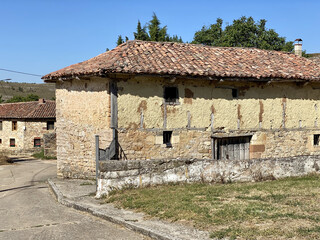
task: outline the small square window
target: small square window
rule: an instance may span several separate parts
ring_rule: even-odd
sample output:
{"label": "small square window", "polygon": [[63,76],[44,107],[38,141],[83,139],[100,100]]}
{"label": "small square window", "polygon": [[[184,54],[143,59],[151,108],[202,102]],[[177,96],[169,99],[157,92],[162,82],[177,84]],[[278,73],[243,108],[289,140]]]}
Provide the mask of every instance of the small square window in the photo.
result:
{"label": "small square window", "polygon": [[171,138],[172,140],[172,131],[164,131],[163,134],[163,144],[166,144],[166,147],[172,147]]}
{"label": "small square window", "polygon": [[3,124],[1,120],[0,122],[0,131],[4,130],[3,129]]}
{"label": "small square window", "polygon": [[10,147],[15,147],[15,140],[16,139],[12,138],[10,140]]}
{"label": "small square window", "polygon": [[238,89],[232,89],[232,97],[234,98],[238,98]]}
{"label": "small square window", "polygon": [[314,134],[314,144],[315,146],[319,146],[320,144],[319,140],[320,142],[320,134]]}
{"label": "small square window", "polygon": [[177,104],[179,103],[179,99],[178,88],[176,87],[165,87],[164,90],[164,98],[166,103],[173,104]]}
{"label": "small square window", "polygon": [[54,130],[54,121],[48,121],[47,124],[47,130]]}
{"label": "small square window", "polygon": [[41,139],[39,138],[34,138],[34,147],[41,147]]}
{"label": "small square window", "polygon": [[12,131],[16,131],[17,129],[17,121],[12,121]]}

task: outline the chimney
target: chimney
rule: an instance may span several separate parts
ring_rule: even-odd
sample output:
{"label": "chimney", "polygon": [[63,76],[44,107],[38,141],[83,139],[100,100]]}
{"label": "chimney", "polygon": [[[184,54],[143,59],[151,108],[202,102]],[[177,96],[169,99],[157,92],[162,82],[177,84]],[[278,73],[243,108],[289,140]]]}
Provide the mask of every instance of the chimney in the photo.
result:
{"label": "chimney", "polygon": [[302,39],[297,39],[295,40],[294,51],[295,55],[300,56],[302,56],[302,43],[299,42],[302,42]]}
{"label": "chimney", "polygon": [[41,98],[39,98],[39,103],[41,104],[45,103],[45,99]]}

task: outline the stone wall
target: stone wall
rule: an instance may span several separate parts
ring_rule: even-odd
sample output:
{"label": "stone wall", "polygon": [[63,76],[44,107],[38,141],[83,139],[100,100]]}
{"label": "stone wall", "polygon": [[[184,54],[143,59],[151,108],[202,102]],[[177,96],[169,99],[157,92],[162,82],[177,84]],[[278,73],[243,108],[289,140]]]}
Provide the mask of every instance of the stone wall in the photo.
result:
{"label": "stone wall", "polygon": [[270,180],[292,176],[299,176],[315,172],[319,173],[320,159],[318,154],[313,156],[301,156],[286,158],[257,159],[236,161],[226,160],[200,160],[194,159],[188,160],[180,159],[158,160],[115,161],[113,160],[100,162],[100,171],[98,181],[98,185],[97,196],[99,197],[113,190],[129,187],[141,187],[153,185],[172,183],[187,183],[196,182],[217,183],[240,182]]}
{"label": "stone wall", "polygon": [[[2,120],[2,130],[0,130],[0,137],[1,141],[0,146],[0,151],[2,154],[15,155],[29,155],[36,152],[39,152],[43,146],[43,135],[49,133],[55,132],[55,130],[47,130],[47,119],[40,120],[34,119],[21,120],[15,119],[10,120]],[[34,147],[34,139],[40,139],[41,143],[41,147]],[[12,129],[12,121],[17,121],[17,129],[15,130]],[[15,139],[15,147],[10,147],[10,139]],[[55,119],[48,119],[48,121],[52,121]]]}
{"label": "stone wall", "polygon": [[212,155],[211,150],[211,134],[209,131],[199,130],[179,130],[173,131],[172,140],[172,147],[167,147],[163,142],[163,131],[154,131],[134,130],[125,130],[119,131],[119,142],[129,160],[136,159],[140,160],[149,159],[176,158],[196,158],[211,159]]}
{"label": "stone wall", "polygon": [[58,177],[71,178],[95,178],[95,136],[97,133],[100,137],[100,144],[101,148],[106,148],[110,143],[112,136],[112,132],[110,128],[109,83],[108,79],[92,79],[79,80],[75,79],[71,81],[56,83],[56,91],[57,145],[57,173]]}
{"label": "stone wall", "polygon": [[[141,160],[171,158],[187,158],[212,159],[212,138],[219,137],[250,135],[250,158],[290,157],[300,155],[315,155],[320,154],[320,147],[313,144],[314,134],[320,134],[318,121],[320,114],[319,108],[320,104],[319,87],[312,83],[305,85],[293,82],[289,83],[273,82],[266,83],[260,82],[232,81],[224,81],[194,80],[179,78],[173,79],[148,76],[133,76],[125,79],[115,75],[118,89],[117,105],[118,133],[120,145],[129,160]],[[58,176],[68,178],[91,178],[95,176],[95,135],[100,135],[100,148],[107,148],[112,140],[112,132],[110,128],[110,79],[95,77],[56,82],[57,144]],[[176,104],[169,104],[164,101],[164,88],[169,87],[177,87],[179,96]],[[167,147],[163,142],[163,131],[172,131],[171,147]],[[233,89],[237,90],[238,96],[232,96]]]}
{"label": "stone wall", "polygon": [[[177,79],[173,82],[163,78],[137,76],[125,81],[118,81],[118,96],[119,142],[128,159],[133,160],[170,158],[212,158],[211,145],[211,137],[222,137],[251,135],[250,148],[250,158],[291,157],[289,156],[320,154],[320,147],[313,145],[313,135],[319,133],[318,122],[320,115],[318,108],[320,104],[319,90],[311,85],[303,86],[296,83],[274,83],[222,82],[217,83],[212,81]],[[166,104],[163,95],[165,86],[177,87],[179,98],[175,104]],[[172,148],[167,148],[163,143],[163,131],[172,131]],[[232,89],[237,89],[238,97],[232,97]]]}
{"label": "stone wall", "polygon": [[43,141],[44,155],[47,156],[52,157],[56,156],[57,153],[56,148],[56,133],[55,132],[53,133],[44,134],[43,137]]}

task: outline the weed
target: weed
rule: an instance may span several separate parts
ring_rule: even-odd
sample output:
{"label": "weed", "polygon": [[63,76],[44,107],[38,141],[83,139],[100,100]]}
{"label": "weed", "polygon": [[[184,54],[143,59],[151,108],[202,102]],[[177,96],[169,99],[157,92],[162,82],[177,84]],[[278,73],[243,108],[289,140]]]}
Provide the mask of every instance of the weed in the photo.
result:
{"label": "weed", "polygon": [[93,185],[96,183],[86,181],[86,182],[81,183],[80,186]]}
{"label": "weed", "polygon": [[32,155],[33,157],[38,159],[47,160],[56,159],[56,157],[54,156],[48,156],[44,155],[44,150],[43,148],[40,152],[36,153],[35,153]]}

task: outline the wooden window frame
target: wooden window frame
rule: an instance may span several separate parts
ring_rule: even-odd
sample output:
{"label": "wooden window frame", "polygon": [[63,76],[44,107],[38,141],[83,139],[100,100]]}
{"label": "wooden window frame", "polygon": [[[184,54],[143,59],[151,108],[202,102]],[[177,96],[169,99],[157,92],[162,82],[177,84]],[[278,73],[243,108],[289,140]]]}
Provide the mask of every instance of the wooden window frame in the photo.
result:
{"label": "wooden window frame", "polygon": [[[10,138],[9,142],[9,146],[12,147],[16,147],[16,145],[15,138]],[[13,141],[13,145],[12,143]]]}
{"label": "wooden window frame", "polygon": [[253,136],[231,136],[233,137],[212,138],[212,159],[217,160],[224,160],[222,159],[231,160],[236,160],[234,161],[241,160],[250,159],[250,145],[251,137]]}
{"label": "wooden window frame", "polygon": [[12,121],[12,131],[17,131],[18,127],[17,126],[17,121]]}
{"label": "wooden window frame", "polygon": [[41,147],[41,138],[37,138],[39,137],[33,139],[35,140],[33,141],[34,143],[34,147],[38,148]]}

